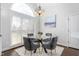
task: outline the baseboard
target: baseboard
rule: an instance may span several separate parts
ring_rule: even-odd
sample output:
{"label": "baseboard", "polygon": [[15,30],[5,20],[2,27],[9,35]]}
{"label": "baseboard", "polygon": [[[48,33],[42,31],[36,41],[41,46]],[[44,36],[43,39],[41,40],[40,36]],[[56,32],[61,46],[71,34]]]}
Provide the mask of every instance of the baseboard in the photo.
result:
{"label": "baseboard", "polygon": [[77,50],[79,50],[79,49],[71,47],[66,46],[59,44],[56,45],[67,48],[69,48]]}

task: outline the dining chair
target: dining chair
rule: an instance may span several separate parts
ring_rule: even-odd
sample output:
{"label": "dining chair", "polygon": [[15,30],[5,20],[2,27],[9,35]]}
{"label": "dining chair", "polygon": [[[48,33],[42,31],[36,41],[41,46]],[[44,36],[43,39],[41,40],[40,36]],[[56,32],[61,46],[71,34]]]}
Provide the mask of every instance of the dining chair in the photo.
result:
{"label": "dining chair", "polygon": [[[43,40],[43,45],[42,46],[43,48],[51,50],[51,55],[52,55],[52,50],[55,49],[55,53],[56,53],[56,49],[55,49],[57,44],[57,37],[53,37],[52,39],[51,38],[47,38]],[[51,39],[51,40],[50,39]]]}
{"label": "dining chair", "polygon": [[45,34],[46,38],[50,38],[51,40],[52,36],[52,33],[47,33]]}
{"label": "dining chair", "polygon": [[29,33],[26,35],[30,38],[34,38],[34,34],[33,33]]}
{"label": "dining chair", "polygon": [[38,42],[35,42],[36,39],[35,38],[31,38],[23,37],[24,43],[25,50],[26,48],[25,53],[26,55],[26,49],[27,50],[31,52],[31,56],[32,54],[33,49],[35,54],[36,51],[38,47],[39,49],[40,45]]}

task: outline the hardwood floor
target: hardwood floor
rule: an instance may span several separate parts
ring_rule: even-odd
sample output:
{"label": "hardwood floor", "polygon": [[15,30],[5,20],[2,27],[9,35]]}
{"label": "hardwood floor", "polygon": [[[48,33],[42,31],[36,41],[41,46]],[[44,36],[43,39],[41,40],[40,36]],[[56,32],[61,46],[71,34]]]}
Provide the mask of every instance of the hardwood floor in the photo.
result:
{"label": "hardwood floor", "polygon": [[19,56],[19,54],[18,53],[14,51],[14,49],[10,50],[9,50],[2,53],[2,56]]}
{"label": "hardwood floor", "polygon": [[[79,56],[79,50],[75,49],[64,47],[64,50],[61,56]],[[2,53],[2,56],[19,56],[19,54],[17,52],[14,51],[15,49],[11,49],[11,50],[9,50]],[[17,48],[16,48],[17,49]]]}
{"label": "hardwood floor", "polygon": [[79,50],[78,49],[66,48],[65,48],[62,54],[62,56],[79,56]]}

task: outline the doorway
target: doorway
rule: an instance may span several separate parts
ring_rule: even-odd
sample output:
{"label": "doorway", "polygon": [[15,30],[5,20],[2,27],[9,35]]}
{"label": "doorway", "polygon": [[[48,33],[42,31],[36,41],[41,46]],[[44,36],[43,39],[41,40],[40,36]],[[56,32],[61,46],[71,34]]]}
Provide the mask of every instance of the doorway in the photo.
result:
{"label": "doorway", "polygon": [[79,15],[72,15],[74,16],[70,16],[69,21],[69,29],[70,33],[69,31],[70,35],[70,38],[69,43],[70,47],[72,47],[78,49],[79,49]]}

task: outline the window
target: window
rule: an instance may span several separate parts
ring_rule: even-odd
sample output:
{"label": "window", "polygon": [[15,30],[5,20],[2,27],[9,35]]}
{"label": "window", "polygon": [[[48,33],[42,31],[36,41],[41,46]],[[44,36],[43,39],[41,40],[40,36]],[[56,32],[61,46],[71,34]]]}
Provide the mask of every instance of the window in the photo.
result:
{"label": "window", "polygon": [[27,19],[23,19],[22,26],[22,30],[26,31],[29,26],[29,20]]}
{"label": "window", "polygon": [[[19,17],[19,15],[16,16],[17,15],[13,16],[13,18],[12,18],[12,23],[11,23],[11,47],[12,45],[16,45],[16,44],[22,43],[22,41],[23,39],[22,39],[22,35],[27,34],[27,32],[31,31],[31,32],[33,32],[33,27],[32,24],[33,22],[31,22],[32,20],[30,20],[26,18],[21,18],[21,17]],[[16,3],[12,5],[11,9],[12,11],[15,11],[21,15],[23,14],[26,14],[26,17],[28,15],[32,17],[34,17],[32,9],[29,7],[29,5],[23,3],[20,3],[20,4],[19,3],[16,4]],[[30,21],[30,22],[29,22]]]}
{"label": "window", "polygon": [[11,25],[12,23],[11,29],[12,33],[11,34],[11,45],[13,45],[21,43],[21,39],[22,41],[21,36],[21,19],[19,17],[13,16],[12,21]]}
{"label": "window", "polygon": [[19,30],[21,27],[21,19],[19,17],[13,16],[12,21],[12,31]]}
{"label": "window", "polygon": [[26,35],[29,29],[30,30],[31,27],[32,29],[33,30],[31,22],[31,19],[29,24],[29,19],[21,19],[20,17],[14,16],[13,15],[11,26],[11,33],[12,31],[11,35],[12,33],[11,38],[11,45],[13,45],[17,44],[22,43],[22,39],[23,41],[22,37],[25,33]]}

